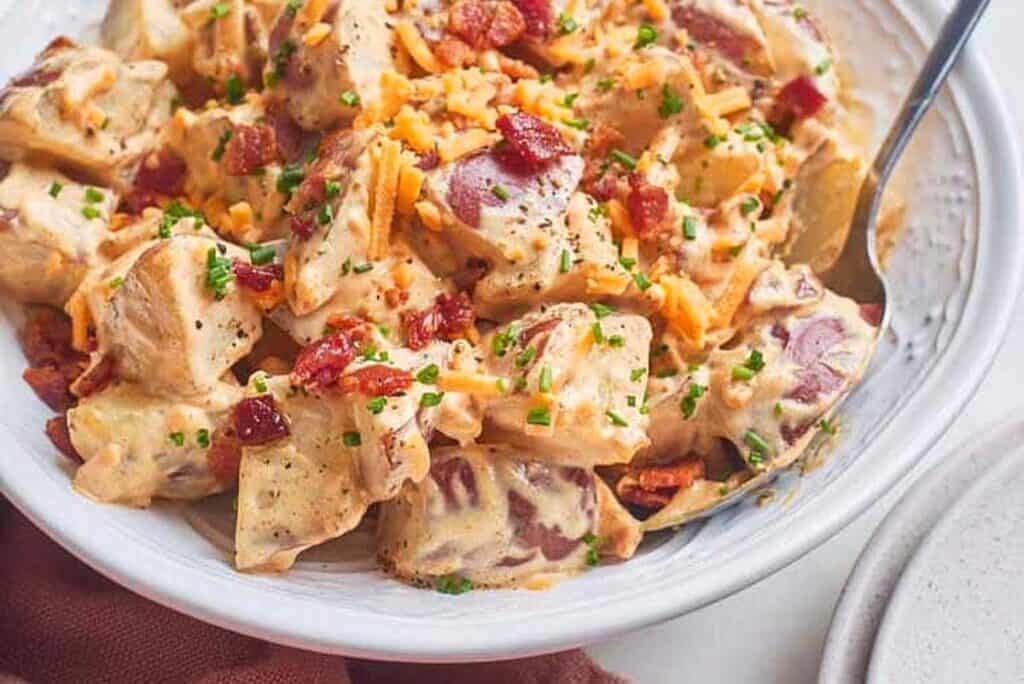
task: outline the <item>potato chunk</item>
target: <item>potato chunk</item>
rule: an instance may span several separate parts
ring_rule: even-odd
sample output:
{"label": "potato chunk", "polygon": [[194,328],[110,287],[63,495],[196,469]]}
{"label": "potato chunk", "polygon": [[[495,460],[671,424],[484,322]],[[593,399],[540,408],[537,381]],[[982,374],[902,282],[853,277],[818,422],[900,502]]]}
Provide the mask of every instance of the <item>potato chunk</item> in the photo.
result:
{"label": "potato chunk", "polygon": [[0,94],[0,159],[13,160],[34,159],[73,169],[101,185],[124,191],[130,187],[140,159],[154,144],[158,130],[171,114],[171,103],[177,91],[167,79],[167,66],[157,61],[124,62],[113,52],[91,47],[81,47],[68,39],[56,39],[37,59],[30,72],[12,81]]}

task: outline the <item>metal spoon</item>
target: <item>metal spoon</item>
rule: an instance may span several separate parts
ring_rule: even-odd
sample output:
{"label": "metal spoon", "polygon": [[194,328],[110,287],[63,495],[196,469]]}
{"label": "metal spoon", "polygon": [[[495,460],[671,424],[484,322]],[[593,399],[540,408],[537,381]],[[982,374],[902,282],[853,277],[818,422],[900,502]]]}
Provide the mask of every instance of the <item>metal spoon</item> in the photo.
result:
{"label": "metal spoon", "polygon": [[[883,331],[888,327],[891,314],[887,293],[888,285],[876,253],[877,217],[886,185],[897,163],[921,121],[933,103],[991,0],[959,0],[943,26],[937,40],[863,182],[855,208],[851,227],[844,247],[830,267],[818,274],[826,286],[836,293],[862,303],[876,303],[883,306],[883,318],[879,329]],[[771,482],[780,470],[771,469],[755,476],[709,507],[692,513],[676,521],[676,525],[711,516]],[[840,400],[832,411],[839,409]]]}
{"label": "metal spoon", "polygon": [[887,295],[888,285],[876,251],[877,219],[885,187],[897,163],[924,116],[935,100],[991,0],[959,0],[943,26],[937,40],[863,182],[856,204],[849,233],[844,247],[830,268],[819,274],[827,287],[837,293],[861,303],[877,303],[883,305],[884,314],[880,330],[887,329],[891,313]]}

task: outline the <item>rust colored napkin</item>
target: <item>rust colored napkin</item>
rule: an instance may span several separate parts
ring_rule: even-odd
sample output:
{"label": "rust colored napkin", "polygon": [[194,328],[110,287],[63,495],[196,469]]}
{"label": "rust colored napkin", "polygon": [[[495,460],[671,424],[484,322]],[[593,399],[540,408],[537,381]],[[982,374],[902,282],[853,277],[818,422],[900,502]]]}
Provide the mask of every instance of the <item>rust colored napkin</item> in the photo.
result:
{"label": "rust colored napkin", "polygon": [[119,684],[172,682],[206,684],[246,683],[361,684],[466,684],[478,682],[490,684],[620,684],[624,681],[602,670],[581,651],[509,662],[472,665],[423,665],[373,662],[322,655],[283,647],[222,630],[160,606],[130,592],[94,572],[43,535],[5,499],[0,501],[0,682],[18,678],[33,684],[115,682]]}

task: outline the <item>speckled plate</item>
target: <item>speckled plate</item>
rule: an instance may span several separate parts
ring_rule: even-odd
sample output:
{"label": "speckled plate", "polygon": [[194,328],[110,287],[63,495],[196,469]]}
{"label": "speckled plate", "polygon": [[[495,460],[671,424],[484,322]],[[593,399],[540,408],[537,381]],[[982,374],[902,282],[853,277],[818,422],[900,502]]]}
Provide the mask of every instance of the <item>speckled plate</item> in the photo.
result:
{"label": "speckled plate", "polygon": [[1024,596],[1020,586],[1024,556],[1024,426],[1019,419],[1001,429],[996,438],[964,446],[969,462],[983,464],[983,474],[953,503],[917,549],[898,581],[872,650],[867,680],[868,684],[960,684],[964,682],[1024,682]]}
{"label": "speckled plate", "polygon": [[[1020,228],[1020,168],[1015,136],[994,81],[976,50],[972,50],[914,141],[900,179],[907,206],[907,227],[890,260],[895,315],[892,327],[866,381],[842,408],[840,438],[829,458],[803,477],[796,471],[779,479],[772,503],[757,505],[756,496],[680,533],[651,535],[633,561],[597,569],[546,592],[476,592],[456,597],[409,588],[373,570],[372,551],[358,536],[343,541],[344,552],[308,556],[289,574],[278,577],[243,575],[232,570],[227,553],[194,528],[221,529],[215,505],[190,520],[169,506],[142,511],[98,505],[72,493],[66,468],[42,433],[47,410],[18,379],[24,362],[17,347],[14,321],[0,321],[0,438],[6,446],[0,460],[0,489],[57,542],[108,576],[153,600],[233,630],[309,649],[388,659],[443,661],[505,658],[558,650],[608,638],[686,613],[741,589],[792,562],[834,534],[900,480],[944,431],[980,383],[1005,333],[1024,270],[1024,232]],[[876,125],[874,139],[897,108],[944,13],[936,2],[891,0],[808,1],[822,13],[855,77],[854,97]],[[0,77],[27,67],[33,53],[61,30],[76,36],[102,16],[104,0],[55,3],[42,0],[0,1]]]}
{"label": "speckled plate", "polygon": [[[981,440],[974,438],[956,448],[929,456],[933,467],[915,481],[882,522],[861,554],[840,596],[827,637],[819,680],[821,684],[862,684],[866,680],[874,646],[887,611],[905,571],[926,538],[954,507],[958,508],[961,497],[1003,461],[1009,459],[1020,465],[1019,453],[1024,435],[1024,423],[1016,418],[980,432],[990,437]],[[1016,561],[1019,569],[1021,559],[1019,555]]]}

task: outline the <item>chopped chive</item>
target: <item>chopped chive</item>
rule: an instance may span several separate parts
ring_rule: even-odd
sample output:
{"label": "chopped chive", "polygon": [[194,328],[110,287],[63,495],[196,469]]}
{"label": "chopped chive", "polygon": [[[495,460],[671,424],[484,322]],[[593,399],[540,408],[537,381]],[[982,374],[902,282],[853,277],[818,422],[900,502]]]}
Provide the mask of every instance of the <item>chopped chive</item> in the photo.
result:
{"label": "chopped chive", "polygon": [[629,257],[620,257],[619,263],[622,267],[628,271],[631,271],[636,264],[637,260],[633,258]]}
{"label": "chopped chive", "polygon": [[738,381],[750,381],[755,375],[754,371],[744,366],[734,366],[732,369],[732,379]]}
{"label": "chopped chive", "polygon": [[559,33],[562,35],[568,35],[578,31],[578,24],[572,16],[562,13],[558,18],[558,23]]}
{"label": "chopped chive", "polygon": [[659,107],[659,117],[666,120],[673,116],[682,112],[684,106],[681,97],[670,88],[668,84],[665,84],[662,89],[662,101]]}
{"label": "chopped chive", "polygon": [[625,346],[625,338],[621,335],[613,335],[608,338],[608,342],[609,346],[616,348],[621,348]]}
{"label": "chopped chive", "polygon": [[438,578],[436,586],[437,590],[441,593],[451,595],[460,595],[468,592],[473,589],[473,584],[469,579],[456,575],[445,575]]}
{"label": "chopped chive", "polygon": [[619,149],[613,149],[610,154],[613,160],[630,170],[635,170],[637,165],[637,161],[634,157]]}
{"label": "chopped chive", "polygon": [[184,445],[185,440],[185,436],[183,432],[173,432],[168,435],[170,441],[175,445],[180,447]]}
{"label": "chopped chive", "polygon": [[368,272],[373,269],[373,264],[368,262],[356,265],[352,269],[354,273],[359,274],[363,274]]}
{"label": "chopped chive", "polygon": [[761,371],[766,366],[764,359],[763,354],[760,350],[754,349],[750,353],[744,365],[751,370],[755,372]]}
{"label": "chopped chive", "polygon": [[807,18],[807,13],[806,9],[801,6],[796,6],[793,11],[793,15],[795,19],[800,20]]}
{"label": "chopped chive", "polygon": [[715,149],[722,141],[723,143],[723,138],[717,135],[713,134],[705,138],[704,143],[705,147],[709,149]]}
{"label": "chopped chive", "polygon": [[679,372],[678,368],[669,367],[664,368],[660,369],[656,372],[656,378],[664,379],[678,376]]}
{"label": "chopped chive", "polygon": [[343,433],[342,438],[343,445],[347,447],[356,447],[361,446],[362,442],[360,433],[355,431],[351,431]]}
{"label": "chopped chive", "polygon": [[230,104],[236,105],[241,103],[244,97],[245,91],[245,86],[242,80],[237,74],[233,74],[228,79],[225,86],[227,99]]}
{"label": "chopped chive", "polygon": [[498,378],[495,382],[496,389],[502,394],[508,393],[508,383],[506,379],[502,378]]}
{"label": "chopped chive", "polygon": [[491,190],[495,197],[504,202],[507,202],[511,196],[508,190],[504,186],[500,185],[494,185]]}
{"label": "chopped chive", "polygon": [[745,217],[760,208],[761,204],[759,200],[754,197],[750,197],[742,202],[740,205],[741,214]]}
{"label": "chopped chive", "polygon": [[641,272],[637,272],[634,277],[634,280],[637,286],[641,291],[645,291],[651,288],[653,284],[645,274]]}
{"label": "chopped chive", "polygon": [[366,407],[369,412],[375,415],[382,413],[386,405],[387,401],[385,397],[376,397],[367,403]]}
{"label": "chopped chive", "polygon": [[781,417],[783,414],[783,406],[781,402],[777,402],[774,407],[773,412],[776,417]]}
{"label": "chopped chive", "polygon": [[686,239],[691,241],[697,239],[697,223],[695,217],[691,216],[686,216],[683,221],[682,228],[683,234]]}
{"label": "chopped chive", "polygon": [[282,194],[289,195],[303,182],[305,175],[301,166],[295,165],[289,165],[284,168],[278,178],[276,186],[278,191]]}
{"label": "chopped chive", "polygon": [[59,181],[53,181],[49,188],[49,195],[54,199],[58,198],[64,186]]}
{"label": "chopped chive", "polygon": [[753,450],[762,454],[769,452],[769,446],[765,440],[756,432],[751,429],[744,434],[744,442]]}
{"label": "chopped chive", "polygon": [[108,287],[111,289],[117,289],[123,284],[124,280],[122,276],[117,276],[113,278],[108,282]]}
{"label": "chopped chive", "polygon": [[205,448],[209,447],[210,443],[210,434],[209,430],[205,428],[202,428],[197,431],[196,436],[196,441],[197,445],[201,448]]}
{"label": "chopped chive", "polygon": [[92,206],[87,206],[82,208],[81,212],[82,216],[89,220],[94,220],[100,217],[101,213],[98,209]]}
{"label": "chopped chive", "polygon": [[688,419],[692,417],[696,410],[697,400],[701,398],[708,388],[695,383],[691,383],[686,394],[681,401],[680,407],[684,417]]}
{"label": "chopped chive", "polygon": [[101,192],[95,188],[91,187],[87,187],[85,191],[85,202],[93,204],[101,202],[106,198]]}
{"label": "chopped chive", "polygon": [[228,142],[232,139],[234,132],[232,129],[228,129],[221,134],[218,140],[218,142],[211,154],[211,159],[214,161],[220,161],[225,153]]}
{"label": "chopped chive", "polygon": [[631,381],[636,382],[643,378],[647,373],[647,368],[636,368],[631,370],[630,377]]}
{"label": "chopped chive", "polygon": [[571,268],[572,264],[572,256],[569,250],[562,250],[560,258],[560,272],[564,274],[569,272]]}
{"label": "chopped chive", "polygon": [[345,91],[340,95],[339,101],[349,107],[355,107],[361,105],[361,99],[359,95],[353,91]]}
{"label": "chopped chive", "polygon": [[207,267],[206,284],[214,293],[216,299],[223,299],[227,292],[227,287],[234,279],[231,260],[225,257],[220,256],[215,247],[210,247],[207,254]]}
{"label": "chopped chive", "polygon": [[588,75],[592,72],[596,65],[596,59],[591,57],[587,59],[584,65],[584,74]]}
{"label": "chopped chive", "polygon": [[820,429],[825,433],[829,435],[834,435],[836,432],[836,428],[830,421],[826,419],[822,419],[819,424]]}
{"label": "chopped chive", "polygon": [[331,199],[335,198],[340,195],[341,189],[341,185],[336,181],[325,181],[325,195],[327,199]]}
{"label": "chopped chive", "polygon": [[415,377],[418,383],[432,385],[437,383],[439,376],[440,370],[437,364],[432,363],[418,372]]}
{"label": "chopped chive", "polygon": [[525,375],[517,377],[515,383],[515,387],[518,391],[526,388],[528,384],[527,380]]}
{"label": "chopped chive", "polygon": [[322,226],[330,225],[334,220],[333,210],[329,204],[325,204],[319,209],[317,216],[318,223]]}
{"label": "chopped chive", "polygon": [[605,78],[598,81],[597,88],[602,92],[608,92],[614,88],[616,84],[616,80],[609,78]]}
{"label": "chopped chive", "polygon": [[268,388],[263,373],[255,373],[252,379],[253,387],[257,392],[262,394],[267,392]]}
{"label": "chopped chive", "polygon": [[444,396],[444,392],[436,393],[428,392],[423,394],[420,401],[420,407],[427,408],[435,407],[441,404]]}
{"label": "chopped chive", "polygon": [[614,425],[618,427],[628,427],[629,423],[617,413],[610,410],[606,412],[606,415],[612,423]]}
{"label": "chopped chive", "polygon": [[249,247],[251,263],[255,265],[265,265],[270,263],[274,260],[276,253],[273,247],[268,245],[253,244]]}
{"label": "chopped chive", "polygon": [[566,108],[572,108],[575,102],[579,96],[579,92],[573,92],[565,95],[562,102],[562,106]]}
{"label": "chopped chive", "polygon": [[592,335],[595,343],[600,344],[604,343],[604,335],[602,327],[599,321],[592,324]]}
{"label": "chopped chive", "polygon": [[588,566],[597,566],[600,562],[600,555],[599,550],[602,543],[601,539],[592,533],[587,533],[582,539],[588,548],[585,558],[585,561]]}
{"label": "chopped chive", "polygon": [[818,76],[822,76],[826,74],[831,68],[834,63],[834,59],[832,57],[828,57],[818,64],[815,68],[815,72]]}
{"label": "chopped chive", "polygon": [[545,364],[541,371],[538,384],[538,388],[540,392],[547,393],[551,391],[552,385],[552,372],[549,366]]}
{"label": "chopped chive", "polygon": [[525,367],[531,363],[536,355],[536,348],[532,346],[529,346],[515,358],[515,365],[521,368]]}
{"label": "chopped chive", "polygon": [[597,318],[601,319],[615,312],[616,309],[608,305],[597,302],[590,304],[591,309]]}
{"label": "chopped chive", "polygon": [[626,400],[629,407],[635,408],[637,404],[637,399],[635,395],[627,395]]}
{"label": "chopped chive", "polygon": [[549,427],[551,424],[551,417],[550,410],[545,407],[533,408],[528,412],[527,419],[527,424]]}
{"label": "chopped chive", "polygon": [[231,11],[231,5],[225,2],[214,4],[211,10],[212,20],[216,21],[229,15]]}
{"label": "chopped chive", "polygon": [[509,347],[515,345],[515,334],[511,326],[506,331],[497,334],[493,337],[491,347],[494,354],[499,357],[505,357]]}
{"label": "chopped chive", "polygon": [[658,34],[655,28],[649,24],[643,24],[638,28],[637,37],[633,47],[634,50],[639,50],[650,46],[657,42]]}
{"label": "chopped chive", "polygon": [[564,120],[565,125],[578,130],[584,131],[589,129],[590,123],[589,119],[580,117],[581,118],[572,118]]}

